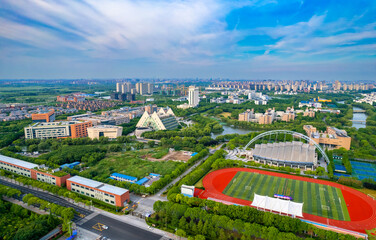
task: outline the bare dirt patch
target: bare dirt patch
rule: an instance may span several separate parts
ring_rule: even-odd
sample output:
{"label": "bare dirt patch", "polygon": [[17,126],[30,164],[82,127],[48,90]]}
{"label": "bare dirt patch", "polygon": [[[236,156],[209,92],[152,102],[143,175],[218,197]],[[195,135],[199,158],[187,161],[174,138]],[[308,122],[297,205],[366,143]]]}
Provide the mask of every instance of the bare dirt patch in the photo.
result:
{"label": "bare dirt patch", "polygon": [[185,162],[189,160],[191,158],[190,154],[189,154],[185,151],[173,151],[175,152],[171,152],[159,159],[157,159],[150,156],[153,154],[149,154],[141,156],[141,158],[146,159],[152,161],[170,161],[168,160],[175,161],[181,161]]}

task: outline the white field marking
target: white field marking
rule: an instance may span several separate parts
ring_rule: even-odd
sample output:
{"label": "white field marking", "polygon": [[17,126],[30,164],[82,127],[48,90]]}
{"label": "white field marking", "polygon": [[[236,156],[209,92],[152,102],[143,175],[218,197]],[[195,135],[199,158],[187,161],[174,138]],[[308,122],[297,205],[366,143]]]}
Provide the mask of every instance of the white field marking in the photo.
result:
{"label": "white field marking", "polygon": [[235,183],[237,179],[236,177],[233,181],[233,183]]}
{"label": "white field marking", "polygon": [[329,211],[330,209],[330,207],[325,205],[321,205],[322,209],[325,210]]}

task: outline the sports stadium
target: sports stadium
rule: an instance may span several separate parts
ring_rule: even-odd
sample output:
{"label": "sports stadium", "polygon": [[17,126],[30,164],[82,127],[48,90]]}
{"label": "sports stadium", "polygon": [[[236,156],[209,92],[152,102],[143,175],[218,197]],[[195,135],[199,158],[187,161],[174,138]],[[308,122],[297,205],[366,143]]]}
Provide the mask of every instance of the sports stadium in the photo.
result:
{"label": "sports stadium", "polygon": [[376,201],[371,197],[351,188],[332,182],[279,173],[247,168],[227,168],[211,172],[203,178],[204,191],[198,193],[198,197],[228,204],[234,204],[255,207],[261,210],[297,217],[305,221],[326,227],[330,229],[334,227],[338,231],[342,230],[346,233],[354,232],[365,233],[365,229],[371,229],[376,228]]}
{"label": "sports stadium", "polygon": [[[250,161],[262,162],[260,163],[276,166],[287,166],[304,170],[310,170],[315,169],[318,165],[318,152],[328,164],[329,160],[321,146],[309,137],[300,133],[287,130],[272,130],[260,134],[253,138],[242,150],[247,160]],[[290,136],[292,141],[286,141],[286,136]],[[279,138],[285,139],[279,142]]]}

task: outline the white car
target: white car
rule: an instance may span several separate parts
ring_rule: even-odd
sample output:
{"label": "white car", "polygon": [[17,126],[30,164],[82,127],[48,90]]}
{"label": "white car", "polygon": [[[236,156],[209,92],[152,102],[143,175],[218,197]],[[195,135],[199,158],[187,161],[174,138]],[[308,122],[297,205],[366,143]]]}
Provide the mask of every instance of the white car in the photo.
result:
{"label": "white car", "polygon": [[104,229],[108,229],[108,226],[104,225],[102,225],[103,230]]}

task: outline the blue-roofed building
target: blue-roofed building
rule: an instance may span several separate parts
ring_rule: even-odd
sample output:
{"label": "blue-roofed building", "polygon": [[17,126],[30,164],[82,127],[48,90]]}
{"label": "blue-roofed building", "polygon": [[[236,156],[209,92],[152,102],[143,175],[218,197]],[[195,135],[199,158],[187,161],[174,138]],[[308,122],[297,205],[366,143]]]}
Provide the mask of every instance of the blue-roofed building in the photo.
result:
{"label": "blue-roofed building", "polygon": [[149,181],[150,179],[146,177],[145,177],[141,179],[136,182],[135,183],[139,185],[142,185]]}
{"label": "blue-roofed building", "polygon": [[77,162],[70,163],[68,164],[64,164],[60,166],[60,169],[69,168],[73,169],[74,167],[75,166],[80,164],[81,163],[77,161]]}
{"label": "blue-roofed building", "polygon": [[110,177],[112,179],[119,181],[124,181],[134,183],[138,180],[136,177],[126,175],[117,173],[113,173]]}
{"label": "blue-roofed building", "polygon": [[149,176],[154,177],[159,177],[162,175],[154,173],[150,173]]}
{"label": "blue-roofed building", "polygon": [[192,157],[198,154],[199,153],[195,152],[191,154]]}
{"label": "blue-roofed building", "polygon": [[334,165],[335,167],[335,172],[346,173],[347,172],[345,166],[341,165],[334,164],[336,165]]}

